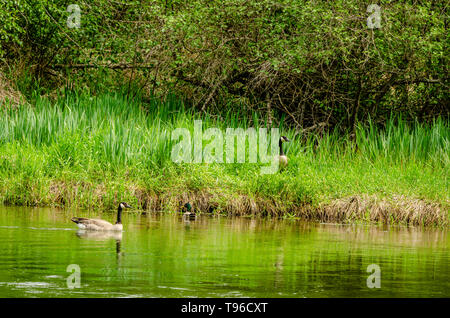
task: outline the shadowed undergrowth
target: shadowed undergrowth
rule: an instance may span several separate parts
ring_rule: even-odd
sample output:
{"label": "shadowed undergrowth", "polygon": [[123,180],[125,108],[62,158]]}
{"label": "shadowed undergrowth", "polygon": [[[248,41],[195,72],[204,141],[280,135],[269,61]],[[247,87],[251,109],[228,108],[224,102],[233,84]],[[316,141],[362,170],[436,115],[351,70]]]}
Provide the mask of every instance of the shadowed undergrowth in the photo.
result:
{"label": "shadowed undergrowth", "polygon": [[281,127],[281,133],[294,140],[285,146],[289,161],[289,168],[272,175],[259,175],[261,164],[186,164],[174,164],[170,158],[172,146],[171,133],[175,128],[186,128],[193,132],[194,119],[202,119],[203,131],[209,127],[226,128],[266,127],[264,120],[256,116],[249,118],[232,112],[213,117],[192,112],[184,107],[182,100],[169,96],[164,100],[153,100],[148,103],[129,99],[120,94],[106,94],[96,97],[83,94],[68,93],[55,99],[36,98],[32,105],[14,108],[0,107],[0,201],[6,204],[71,206],[83,208],[112,208],[120,201],[126,201],[147,211],[177,211],[180,204],[190,200],[198,211],[242,215],[289,217],[299,217],[330,222],[345,222],[366,221],[388,223],[404,223],[422,225],[448,223],[448,178],[450,130],[446,121],[438,119],[431,125],[405,123],[400,119],[389,119],[381,129],[373,124],[357,126],[354,139],[334,131],[316,135],[306,135]]}

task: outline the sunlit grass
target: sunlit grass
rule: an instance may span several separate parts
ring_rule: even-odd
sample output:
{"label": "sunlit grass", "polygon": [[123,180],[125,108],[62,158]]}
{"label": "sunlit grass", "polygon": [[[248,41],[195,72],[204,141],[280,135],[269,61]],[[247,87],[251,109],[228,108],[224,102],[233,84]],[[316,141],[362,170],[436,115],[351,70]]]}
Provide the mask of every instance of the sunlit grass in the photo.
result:
{"label": "sunlit grass", "polygon": [[[287,170],[273,175],[260,176],[258,164],[174,164],[170,158],[172,146],[171,133],[173,129],[184,127],[193,132],[194,119],[202,119],[203,128],[218,127],[224,132],[226,128],[264,127],[265,121],[255,115],[251,118],[235,112],[228,112],[215,116],[195,113],[179,99],[173,96],[144,103],[138,98],[126,98],[124,94],[105,94],[97,97],[71,92],[52,100],[36,97],[31,107],[0,108],[0,201],[13,204],[43,205],[50,204],[72,205],[81,207],[100,206],[112,206],[120,199],[139,201],[137,193],[144,191],[149,195],[160,196],[189,197],[189,193],[207,191],[217,193],[216,202],[223,193],[224,205],[232,198],[243,196],[264,200],[287,212],[292,205],[309,204],[314,205],[351,195],[365,194],[389,197],[396,194],[421,199],[425,199],[448,205],[448,179],[450,131],[448,121],[438,118],[431,124],[407,123],[400,119],[388,119],[381,128],[370,122],[368,126],[358,125],[354,140],[336,129],[321,135],[298,135],[285,147],[290,162]],[[292,138],[295,134],[294,130],[282,129],[281,133]]]}

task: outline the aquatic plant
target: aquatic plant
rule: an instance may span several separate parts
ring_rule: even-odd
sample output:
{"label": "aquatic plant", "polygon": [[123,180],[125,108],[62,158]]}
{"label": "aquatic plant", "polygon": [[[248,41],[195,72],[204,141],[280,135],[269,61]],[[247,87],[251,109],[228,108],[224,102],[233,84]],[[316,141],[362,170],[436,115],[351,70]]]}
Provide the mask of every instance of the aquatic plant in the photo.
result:
{"label": "aquatic plant", "polygon": [[[169,94],[164,100],[154,99],[145,102],[139,97],[132,98],[119,92],[97,96],[70,91],[53,98],[36,97],[32,104],[13,108],[0,107],[0,202],[9,204],[70,206],[111,208],[122,200],[146,210],[176,210],[180,202],[190,201],[202,211],[213,210],[218,213],[277,216],[288,215],[312,219],[343,221],[362,219],[383,223],[444,224],[448,221],[448,177],[450,128],[446,120],[438,118],[431,124],[408,123],[400,118],[391,118],[381,126],[371,121],[365,126],[359,123],[353,135],[344,135],[336,130],[317,134],[298,131],[281,126],[282,133],[293,140],[285,149],[290,159],[287,170],[271,175],[259,175],[259,163],[207,164],[173,163],[170,156],[172,146],[171,133],[174,129],[182,127],[192,131],[194,119],[201,119],[203,127],[232,128],[264,127],[266,123],[261,118],[228,112],[214,116],[197,113],[186,107],[182,99]],[[354,202],[376,195],[376,204],[364,203],[367,208],[354,208]],[[406,204],[397,204],[399,195]],[[387,204],[388,208],[380,208],[380,204]],[[364,216],[367,209],[370,215]]]}

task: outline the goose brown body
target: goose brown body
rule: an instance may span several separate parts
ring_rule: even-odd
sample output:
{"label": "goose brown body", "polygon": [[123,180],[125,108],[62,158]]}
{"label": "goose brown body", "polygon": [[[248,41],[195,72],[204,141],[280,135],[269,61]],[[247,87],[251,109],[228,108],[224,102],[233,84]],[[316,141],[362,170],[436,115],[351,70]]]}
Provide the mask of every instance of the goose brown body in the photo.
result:
{"label": "goose brown body", "polygon": [[286,155],[281,155],[278,157],[279,161],[279,166],[282,168],[286,167],[288,163],[288,159]]}
{"label": "goose brown body", "polygon": [[282,146],[283,142],[290,142],[290,140],[285,136],[281,136],[279,140],[279,152],[278,159],[280,168],[284,168],[286,167],[288,163],[288,159],[283,150],[283,148]]}
{"label": "goose brown body", "polygon": [[101,231],[123,231],[123,226],[121,222],[121,215],[123,208],[131,208],[131,206],[124,202],[121,202],[119,205],[117,215],[117,223],[113,224],[107,221],[100,219],[96,219],[76,217],[71,218],[72,222],[76,223],[79,228],[84,230]]}
{"label": "goose brown body", "polygon": [[94,219],[84,218],[74,217],[70,220],[77,224],[80,229],[93,230],[97,231],[106,230],[115,230],[120,231],[123,229],[123,225],[121,223],[119,224],[111,224],[110,222],[100,219]]}

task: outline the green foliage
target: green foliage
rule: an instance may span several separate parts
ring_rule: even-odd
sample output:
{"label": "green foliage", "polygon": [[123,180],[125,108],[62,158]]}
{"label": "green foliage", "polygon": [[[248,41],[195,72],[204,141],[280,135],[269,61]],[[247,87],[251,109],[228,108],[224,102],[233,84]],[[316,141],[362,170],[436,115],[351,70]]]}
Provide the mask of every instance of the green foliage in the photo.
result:
{"label": "green foliage", "polygon": [[33,107],[24,105],[16,109],[1,108],[0,125],[0,202],[35,205],[55,204],[82,206],[112,206],[119,195],[131,202],[136,200],[137,191],[172,197],[204,192],[217,195],[217,204],[229,203],[242,195],[269,202],[288,214],[292,206],[316,205],[331,200],[362,193],[389,197],[397,194],[448,204],[448,178],[450,129],[446,121],[438,119],[431,125],[417,123],[410,125],[401,119],[390,119],[382,129],[370,122],[369,126],[358,125],[354,141],[339,134],[338,129],[321,135],[295,136],[295,130],[286,129],[281,132],[294,140],[285,147],[290,162],[288,168],[273,175],[259,176],[261,164],[174,164],[170,158],[172,146],[171,133],[174,128],[186,128],[193,132],[194,118],[203,120],[203,128],[216,127],[224,131],[232,123],[232,128],[253,126],[249,119],[240,121],[233,117],[217,118],[189,111],[176,111],[185,107],[182,100],[170,95],[166,100],[154,99],[148,104],[138,98],[130,99],[125,95],[109,94],[93,97],[86,94],[69,91],[54,100],[37,97]]}
{"label": "green foliage", "polygon": [[215,114],[225,109],[236,113],[236,104],[247,105],[239,112],[249,114],[254,111],[278,123],[283,115],[286,125],[301,128],[323,123],[332,128],[336,126],[354,129],[359,121],[365,122],[371,116],[376,125],[382,124],[393,114],[402,114],[405,120],[429,121],[438,116],[448,117],[448,38],[446,30],[446,7],[443,1],[378,1],[381,8],[381,29],[369,29],[367,25],[367,6],[372,2],[363,0],[337,1],[261,0],[255,1],[238,0],[226,1],[195,0],[191,1],[130,1],[123,3],[100,0],[93,5],[90,1],[78,1],[81,11],[81,28],[67,28],[69,1],[9,1],[1,0],[0,54],[8,65],[32,65],[33,80],[41,80],[40,84],[52,90],[57,86],[89,87],[94,94],[106,88],[125,86],[129,95],[164,96],[171,92],[187,97],[194,106]]}

